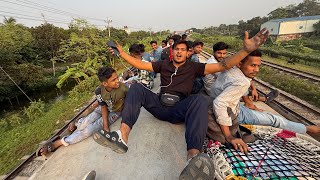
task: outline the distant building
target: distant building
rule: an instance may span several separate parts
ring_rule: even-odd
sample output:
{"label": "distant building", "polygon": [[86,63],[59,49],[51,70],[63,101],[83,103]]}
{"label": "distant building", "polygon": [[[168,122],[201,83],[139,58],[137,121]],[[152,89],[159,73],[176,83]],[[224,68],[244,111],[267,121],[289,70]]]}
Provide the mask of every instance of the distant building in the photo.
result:
{"label": "distant building", "polygon": [[316,15],[318,16],[308,16],[292,18],[274,19],[267,22],[261,25],[261,29],[266,27],[269,31],[270,35],[274,37],[278,40],[289,40],[299,38],[304,34],[313,32],[315,29],[312,25],[320,21],[320,15]]}
{"label": "distant building", "polygon": [[124,26],[123,30],[128,34],[130,34],[131,33],[128,27],[129,26]]}
{"label": "distant building", "polygon": [[173,34],[176,34],[181,36],[181,35],[185,34],[185,31],[174,31]]}

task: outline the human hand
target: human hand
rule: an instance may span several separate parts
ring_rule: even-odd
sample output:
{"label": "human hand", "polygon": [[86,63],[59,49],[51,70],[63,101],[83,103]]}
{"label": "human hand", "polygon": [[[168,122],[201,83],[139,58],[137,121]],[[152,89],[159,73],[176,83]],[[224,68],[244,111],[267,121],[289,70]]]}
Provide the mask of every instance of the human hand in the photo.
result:
{"label": "human hand", "polygon": [[248,147],[246,143],[241,139],[240,138],[236,138],[232,137],[233,138],[227,138],[227,141],[233,145],[233,146],[236,150],[240,150],[243,153],[247,154],[248,152]]}
{"label": "human hand", "polygon": [[[115,44],[119,52],[119,55],[122,55],[123,51],[124,52],[121,45],[117,42],[115,43],[117,44]],[[109,54],[110,52],[113,56],[115,54],[114,50],[110,47],[108,47]]]}
{"label": "human hand", "polygon": [[249,35],[247,31],[245,32],[244,41],[244,50],[249,53],[250,53],[255,50],[261,45],[265,42],[269,35],[269,31],[264,28],[258,32],[255,36],[250,39],[249,40]]}
{"label": "human hand", "polygon": [[252,89],[251,93],[252,95],[253,101],[257,101],[259,97],[259,95],[256,89]]}

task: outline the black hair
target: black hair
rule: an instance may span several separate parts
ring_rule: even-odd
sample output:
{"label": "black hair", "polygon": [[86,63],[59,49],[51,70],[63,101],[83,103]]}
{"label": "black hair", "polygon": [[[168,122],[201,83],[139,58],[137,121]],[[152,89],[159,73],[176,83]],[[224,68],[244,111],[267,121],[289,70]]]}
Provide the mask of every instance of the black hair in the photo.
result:
{"label": "black hair", "polygon": [[203,47],[204,45],[204,43],[200,41],[194,41],[193,43],[193,47],[195,47],[199,45]]}
{"label": "black hair", "polygon": [[258,49],[257,49],[253,51],[242,60],[243,63],[246,61],[249,56],[260,57],[262,57],[262,52]]}
{"label": "black hair", "polygon": [[140,53],[144,53],[145,51],[145,46],[143,44],[139,44],[140,49]]}
{"label": "black hair", "polygon": [[109,67],[103,67],[99,68],[99,69],[97,74],[100,81],[101,82],[103,82],[107,80],[111,77],[114,72],[116,72],[113,68]]}
{"label": "black hair", "polygon": [[174,41],[175,42],[181,40],[181,36],[177,34],[176,34],[172,36],[172,38]]}
{"label": "black hair", "polygon": [[184,33],[181,38],[183,39],[181,40],[185,40],[187,37],[186,33],[185,35]]}
{"label": "black hair", "polygon": [[193,41],[186,41],[187,47],[188,49],[193,48]]}
{"label": "black hair", "polygon": [[[179,40],[175,42],[173,46],[174,49],[176,45],[181,44],[185,44],[187,48],[188,48],[188,46],[187,41],[183,40]],[[187,49],[187,50],[188,50],[188,49]]]}
{"label": "black hair", "polygon": [[152,40],[151,42],[150,40],[150,45],[154,44],[153,43],[157,44],[157,41]]}
{"label": "black hair", "polygon": [[145,52],[144,45],[143,44],[139,44],[136,43],[132,44],[129,48],[129,52],[131,53],[140,55],[140,54]]}
{"label": "black hair", "polygon": [[213,45],[213,52],[215,52],[221,50],[228,49],[229,47],[230,46],[223,42],[217,42],[217,43]]}
{"label": "black hair", "polygon": [[167,44],[169,42],[166,40],[162,40],[162,44],[163,43]]}
{"label": "black hair", "polygon": [[262,53],[259,49],[257,49],[253,51],[247,56],[249,56],[262,57]]}

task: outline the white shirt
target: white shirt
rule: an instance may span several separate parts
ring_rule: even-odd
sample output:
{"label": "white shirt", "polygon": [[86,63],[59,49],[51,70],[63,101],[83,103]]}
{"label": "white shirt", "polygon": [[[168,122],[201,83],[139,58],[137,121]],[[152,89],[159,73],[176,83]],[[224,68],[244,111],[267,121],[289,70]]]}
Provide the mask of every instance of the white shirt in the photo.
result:
{"label": "white shirt", "polygon": [[[202,78],[204,82],[204,85],[206,93],[210,96],[211,96],[211,90],[213,85],[217,78],[218,74],[220,74],[220,72],[216,72],[218,73],[210,74],[209,74],[205,76]],[[207,64],[218,63],[218,61],[214,58],[216,57],[212,56],[206,61]]]}
{"label": "white shirt", "polygon": [[232,120],[238,115],[240,111],[239,106],[241,97],[245,95],[250,87],[250,83],[251,79],[245,76],[239,68],[235,67],[230,69],[219,74],[211,90],[211,97],[214,97],[213,104],[213,110],[218,123],[222,125],[228,126],[232,126]]}

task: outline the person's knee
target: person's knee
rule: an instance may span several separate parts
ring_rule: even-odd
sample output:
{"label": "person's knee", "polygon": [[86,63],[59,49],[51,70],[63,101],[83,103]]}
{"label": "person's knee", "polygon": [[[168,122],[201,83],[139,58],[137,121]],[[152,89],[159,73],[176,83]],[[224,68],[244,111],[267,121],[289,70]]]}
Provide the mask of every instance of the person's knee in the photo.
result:
{"label": "person's knee", "polygon": [[201,95],[197,95],[193,98],[196,98],[194,99],[197,103],[198,104],[202,107],[203,106],[204,107],[208,107],[208,102],[205,98],[205,97]]}
{"label": "person's knee", "polygon": [[138,83],[134,83],[130,86],[130,90],[137,90],[135,91],[140,90],[142,89],[140,88],[144,88],[142,84]]}

